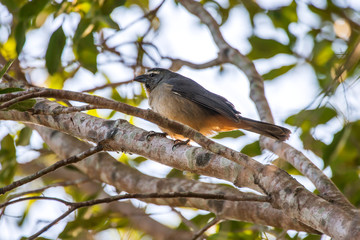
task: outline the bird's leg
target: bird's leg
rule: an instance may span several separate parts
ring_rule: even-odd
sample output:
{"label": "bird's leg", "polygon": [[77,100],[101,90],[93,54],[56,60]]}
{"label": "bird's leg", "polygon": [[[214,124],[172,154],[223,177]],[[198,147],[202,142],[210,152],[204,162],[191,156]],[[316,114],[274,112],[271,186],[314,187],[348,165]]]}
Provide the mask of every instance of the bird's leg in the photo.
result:
{"label": "bird's leg", "polygon": [[167,135],[167,133],[163,132],[161,132],[149,131],[146,136],[146,140],[148,140],[152,137],[157,136],[166,137]]}
{"label": "bird's leg", "polygon": [[175,140],[174,141],[174,146],[173,144],[172,150],[173,150],[177,147],[183,145],[187,145],[190,141],[190,139],[185,140],[185,141],[177,139]]}

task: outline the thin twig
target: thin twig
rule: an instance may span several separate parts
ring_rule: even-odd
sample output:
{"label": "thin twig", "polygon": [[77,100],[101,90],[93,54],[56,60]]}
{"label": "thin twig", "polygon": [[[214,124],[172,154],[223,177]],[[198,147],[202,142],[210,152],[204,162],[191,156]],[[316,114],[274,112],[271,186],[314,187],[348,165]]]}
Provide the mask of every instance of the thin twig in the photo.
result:
{"label": "thin twig", "polygon": [[36,238],[49,229],[54,225],[63,219],[77,209],[78,208],[72,207],[70,207],[67,211],[50,223],[34,234],[29,237],[28,236],[28,240],[32,240]]}
{"label": "thin twig", "polygon": [[221,219],[220,219],[217,217],[214,218],[214,219],[207,224],[197,232],[196,232],[191,240],[196,240],[201,237],[204,233],[206,231],[211,227],[217,224]]}
{"label": "thin twig", "polygon": [[114,88],[122,85],[129,84],[133,82],[132,78],[131,80],[129,80],[121,82],[112,83],[106,84],[96,87],[89,89],[81,91],[84,92],[93,92],[97,90],[99,90],[110,87],[110,88]]}
{"label": "thin twig", "polygon": [[95,109],[108,109],[105,107],[101,107],[94,105],[90,104],[88,105],[79,106],[69,107],[61,107],[54,109],[50,111],[46,111],[36,110],[33,111],[34,114],[45,115],[53,115],[66,114],[70,113],[77,112],[85,111]]}
{"label": "thin twig", "polygon": [[77,185],[81,184],[90,180],[89,178],[82,178],[84,179],[79,179],[72,181],[67,181],[59,182],[48,185],[41,188],[36,189],[28,191],[20,192],[9,196],[8,199],[11,199],[18,198],[18,197],[30,194],[42,192],[47,189],[55,187],[64,187],[68,186]]}
{"label": "thin twig", "polygon": [[25,184],[38,178],[61,167],[80,161],[83,159],[103,150],[104,149],[104,145],[100,142],[100,143],[86,151],[82,152],[71,157],[57,162],[56,163],[37,172],[29,176],[25,177],[10,184],[4,187],[0,188],[0,195],[1,195],[15,188]]}
{"label": "thin twig", "polygon": [[198,227],[191,221],[185,218],[181,212],[177,210],[173,207],[171,207],[172,211],[173,211],[181,218],[183,223],[192,230],[194,231],[198,231]]}
{"label": "thin twig", "polygon": [[[170,193],[164,193],[132,194],[118,195],[101,199],[97,199],[81,202],[76,203],[72,203],[67,201],[55,198],[45,197],[33,197],[23,198],[11,201],[6,204],[6,206],[16,202],[27,200],[32,200],[36,199],[41,200],[53,200],[61,202],[70,207],[66,212],[47,225],[27,239],[34,239],[46,231],[58,222],[63,219],[74,211],[78,209],[83,207],[87,207],[103,203],[107,203],[119,200],[134,198],[138,199],[159,198],[182,198],[186,197],[191,198],[212,199],[219,200],[242,201],[252,201],[251,199],[257,201],[261,199],[267,202],[268,198],[264,196],[259,196],[260,198],[254,195],[228,196],[220,194],[192,193],[194,192],[174,192]],[[206,230],[219,221],[220,220],[216,218],[209,223],[203,228],[195,234],[194,239],[203,234]]]}

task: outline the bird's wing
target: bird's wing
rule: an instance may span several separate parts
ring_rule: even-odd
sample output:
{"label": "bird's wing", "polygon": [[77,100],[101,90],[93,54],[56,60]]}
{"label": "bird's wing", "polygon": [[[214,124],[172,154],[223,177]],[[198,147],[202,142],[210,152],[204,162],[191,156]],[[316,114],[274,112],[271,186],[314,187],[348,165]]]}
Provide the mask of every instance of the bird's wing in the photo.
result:
{"label": "bird's wing", "polygon": [[172,85],[172,92],[191,101],[216,112],[232,120],[238,122],[240,113],[236,110],[233,104],[223,97],[209,91],[194,81],[188,78],[182,76],[182,78],[170,78],[165,82]]}

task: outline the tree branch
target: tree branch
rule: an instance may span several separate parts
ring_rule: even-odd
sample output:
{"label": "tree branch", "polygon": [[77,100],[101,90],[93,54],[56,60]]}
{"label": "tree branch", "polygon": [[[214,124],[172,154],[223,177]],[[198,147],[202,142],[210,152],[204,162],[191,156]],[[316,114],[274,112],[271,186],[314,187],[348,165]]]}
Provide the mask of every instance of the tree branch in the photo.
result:
{"label": "tree branch", "polygon": [[[203,147],[230,160],[247,167],[250,172],[255,178],[254,182],[268,194],[274,197],[272,204],[277,207],[281,207],[293,217],[308,225],[313,227],[331,236],[341,238],[345,238],[351,236],[360,232],[360,225],[346,225],[351,229],[343,228],[333,228],[340,225],[336,222],[340,215],[342,220],[346,222],[356,221],[355,213],[346,212],[316,196],[309,192],[287,174],[274,166],[268,165],[263,165],[243,154],[234,151],[211,140],[194,130],[182,124],[164,118],[150,110],[143,110],[121,103],[115,103],[107,99],[103,101],[108,103],[117,110],[136,116],[140,117],[153,122],[160,126],[182,135],[191,139],[198,143]],[[46,90],[46,94],[52,93],[57,97],[74,100],[92,103],[96,96],[84,95],[80,96],[70,91]],[[118,149],[121,139],[117,138],[116,141],[110,142],[111,149]],[[12,111],[8,111],[3,114],[11,119],[16,120],[16,114]],[[301,204],[303,201],[311,201],[311,205]],[[85,124],[83,118],[77,126]],[[312,212],[311,219],[306,212]],[[28,121],[30,116],[28,115],[25,120]],[[32,119],[35,123],[38,119]],[[328,212],[322,210],[328,208]],[[90,136],[91,141],[95,139]],[[15,115],[10,117],[11,113]],[[56,121],[56,125],[60,124]],[[119,149],[123,149],[122,145]],[[84,137],[89,139],[89,136]],[[134,150],[139,152],[139,149]]]}
{"label": "tree branch", "polygon": [[69,158],[59,161],[54,164],[35,173],[29,176],[25,177],[10,184],[4,187],[0,188],[0,195],[1,195],[15,188],[25,184],[38,178],[39,178],[48,173],[54,171],[59,168],[82,160],[85,158],[103,150],[104,146],[102,142],[101,142],[96,146],[91,148],[86,151],[80,153]]}
{"label": "tree branch", "polygon": [[[213,18],[200,3],[192,0],[179,0],[184,7],[190,12],[197,16],[202,22],[206,24],[210,31],[217,46],[228,58],[227,62],[231,63],[236,66],[245,73],[250,83],[250,97],[255,104],[261,119],[268,122],[274,122],[269,105],[265,96],[263,79],[256,69],[253,63],[248,58],[232,47],[224,40],[219,26]],[[309,178],[320,192],[324,198],[331,202],[335,202],[340,206],[345,206],[346,209],[352,211],[357,211],[354,207],[344,196],[330,179],[307,158],[302,153],[286,143],[274,141],[268,138],[261,137],[260,140],[262,147],[270,150],[279,156],[285,159],[304,175]]]}
{"label": "tree branch", "polygon": [[[92,156],[76,164],[79,169],[89,175],[89,177],[106,183],[128,192],[173,192],[185,191],[228,194],[240,194],[236,189],[214,184],[210,184],[184,179],[178,179],[174,178],[166,179],[159,179],[142,174],[134,169],[115,160],[106,153],[100,153]],[[302,229],[302,231],[317,233],[314,230],[290,218],[280,210],[272,208],[269,203],[244,202],[238,203],[217,201],[217,203],[210,201],[200,201],[202,200],[192,201],[189,198],[187,202],[180,201],[180,202],[157,201],[152,198],[151,202],[162,205],[179,206],[189,207],[207,210],[221,216],[226,219],[234,219],[251,222],[255,222],[259,224],[274,226],[287,229]],[[75,154],[78,151],[88,148],[87,144],[78,140],[70,135],[65,134],[36,125],[34,125],[44,140],[58,155],[64,157]],[[195,152],[190,151],[193,147],[183,146],[189,150],[178,155],[178,148],[174,154],[167,155],[165,151],[158,152],[155,150],[170,143],[159,142],[162,145],[155,145],[156,139],[148,141],[152,143],[151,153],[155,156],[161,155],[162,162],[168,165],[173,162],[178,164],[180,168],[187,163],[193,167],[196,163],[189,158],[182,158],[170,159],[174,156],[192,156],[197,159]],[[231,162],[224,160],[220,163],[217,158],[211,158],[209,165],[214,164],[212,172],[219,170],[225,177],[231,170]],[[206,166],[200,167],[188,169],[188,171],[200,170],[206,168]],[[125,128],[132,132],[135,130],[128,127],[132,125],[126,125]],[[242,171],[241,176],[246,175],[246,171]],[[136,146],[136,140],[131,144]],[[234,169],[239,173],[240,169]]]}

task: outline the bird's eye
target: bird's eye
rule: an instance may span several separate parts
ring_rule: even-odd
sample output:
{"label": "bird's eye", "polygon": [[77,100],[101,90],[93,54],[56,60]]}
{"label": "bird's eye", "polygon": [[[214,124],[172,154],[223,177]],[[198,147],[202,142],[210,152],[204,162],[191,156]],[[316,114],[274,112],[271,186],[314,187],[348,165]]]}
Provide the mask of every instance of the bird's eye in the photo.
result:
{"label": "bird's eye", "polygon": [[151,74],[148,76],[153,77],[157,74],[153,73],[149,73]]}

